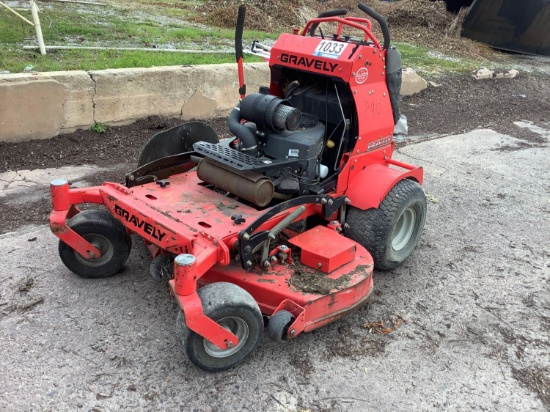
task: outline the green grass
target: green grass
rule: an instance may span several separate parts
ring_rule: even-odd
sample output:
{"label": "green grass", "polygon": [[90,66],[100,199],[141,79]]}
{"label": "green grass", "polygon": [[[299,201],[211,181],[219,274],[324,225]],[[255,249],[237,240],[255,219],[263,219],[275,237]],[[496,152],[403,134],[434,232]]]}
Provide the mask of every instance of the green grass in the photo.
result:
{"label": "green grass", "polygon": [[100,134],[104,133],[110,129],[110,126],[105,124],[96,122],[90,129],[92,131]]}
{"label": "green grass", "polygon": [[405,43],[395,43],[401,54],[404,67],[413,67],[420,75],[436,75],[445,72],[466,73],[474,70],[479,67],[479,62],[461,58],[456,58],[442,55],[431,52],[428,48],[412,45]]}
{"label": "green grass", "polygon": [[[164,16],[166,10],[177,11],[180,15],[189,14],[187,10],[158,7],[148,7],[144,14],[137,14],[133,10],[122,8],[97,9],[93,7],[82,10],[72,5],[62,5],[51,3],[55,6],[44,7],[40,17],[43,34],[46,45],[62,45],[116,47],[196,49],[212,49],[212,54],[133,51],[48,50],[46,57],[37,52],[22,50],[22,44],[37,45],[34,28],[21,20],[3,8],[0,9],[0,71],[21,72],[26,66],[33,66],[33,71],[82,70],[94,70],[112,68],[145,67],[173,65],[214,64],[235,62],[234,54],[216,53],[216,50],[232,50],[234,35],[232,30],[191,26],[182,19],[176,19],[169,16],[160,23],[159,15]],[[245,30],[243,43],[249,45],[255,37],[262,40],[278,38],[276,34]],[[254,56],[245,56],[245,62],[263,61]],[[30,11],[22,10],[21,14],[30,19]]]}
{"label": "green grass", "polygon": [[[103,50],[99,51],[75,50],[50,50],[46,56],[42,56],[38,52],[30,51],[4,51],[0,53],[0,70],[9,70],[14,73],[22,72],[25,67],[32,66],[34,71],[87,70],[100,70],[114,68],[124,68],[141,67],[146,68],[160,66],[208,64],[235,63],[235,57],[230,54],[195,54],[164,52],[130,51]],[[253,56],[245,56],[245,62],[258,62],[262,60]]]}
{"label": "green grass", "polygon": [[[171,0],[136,0],[132,2],[120,0],[107,7],[83,7],[70,4],[43,3],[40,18],[46,45],[70,45],[116,47],[197,49],[229,50],[233,48],[234,30],[211,28],[190,24],[188,21],[193,9],[176,8],[171,5],[197,5],[199,1]],[[36,45],[34,28],[1,7],[0,13],[0,71],[21,72],[26,66],[33,66],[35,71],[74,70],[94,70],[110,68],[145,67],[173,65],[212,64],[234,62],[234,55],[217,53],[207,54],[190,54],[165,52],[64,50],[50,51],[43,57],[38,52],[21,50],[24,44]],[[429,49],[405,43],[398,43],[405,66],[415,68],[420,74],[431,75],[443,72],[468,72],[479,66],[479,62],[452,58],[432,53]],[[276,39],[279,33],[266,33],[258,31],[245,31],[243,43],[248,46],[254,40]],[[246,55],[245,60],[250,62],[262,59]],[[30,11],[24,10],[20,13],[31,20]]]}

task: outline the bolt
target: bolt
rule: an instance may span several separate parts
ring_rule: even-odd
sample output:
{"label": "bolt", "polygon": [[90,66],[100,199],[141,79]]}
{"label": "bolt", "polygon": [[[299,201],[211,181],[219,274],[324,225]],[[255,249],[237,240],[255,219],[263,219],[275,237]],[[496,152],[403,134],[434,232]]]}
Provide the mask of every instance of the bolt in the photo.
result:
{"label": "bolt", "polygon": [[341,231],[342,233],[342,228],[341,227],[337,227],[336,230],[336,231],[340,233]]}
{"label": "bolt", "polygon": [[209,234],[207,237],[208,240],[211,240],[211,236]]}
{"label": "bolt", "polygon": [[328,199],[328,204],[331,205],[334,203],[332,199],[330,199],[329,201]]}
{"label": "bolt", "polygon": [[349,229],[350,227],[350,225],[346,223],[345,222],[344,227],[345,229]]}
{"label": "bolt", "polygon": [[232,342],[228,341],[230,342],[227,342],[227,346],[228,348],[232,348],[234,346]]}
{"label": "bolt", "polygon": [[135,179],[135,177],[132,173],[129,177],[130,182],[131,181],[134,181]]}
{"label": "bolt", "polygon": [[269,260],[265,260],[263,263],[263,266],[267,268],[271,266],[271,262],[270,264]]}
{"label": "bolt", "polygon": [[350,203],[351,205],[351,200],[349,198],[345,198],[345,203],[349,205]]}
{"label": "bolt", "polygon": [[327,199],[325,198],[324,197],[321,201],[321,204],[325,205],[327,203]]}
{"label": "bolt", "polygon": [[294,336],[296,332],[293,328],[290,332],[290,335],[293,336]]}
{"label": "bolt", "polygon": [[289,248],[285,245],[280,245],[280,250],[285,251]]}
{"label": "bolt", "polygon": [[269,233],[268,238],[271,240],[275,240],[276,238],[275,234],[271,233]]}
{"label": "bolt", "polygon": [[271,263],[276,263],[278,260],[276,256],[272,256],[271,259]]}
{"label": "bolt", "polygon": [[95,253],[93,252],[89,252],[88,254],[90,258],[95,258]]}
{"label": "bolt", "polygon": [[244,241],[245,240],[249,240],[250,239],[250,235],[247,233],[246,232],[243,236]]}
{"label": "bolt", "polygon": [[247,268],[248,267],[251,267],[252,265],[252,263],[249,259],[246,263]]}
{"label": "bolt", "polygon": [[317,265],[318,268],[322,268],[322,263],[319,262]]}
{"label": "bolt", "polygon": [[217,246],[218,242],[215,238],[213,241],[213,245]]}

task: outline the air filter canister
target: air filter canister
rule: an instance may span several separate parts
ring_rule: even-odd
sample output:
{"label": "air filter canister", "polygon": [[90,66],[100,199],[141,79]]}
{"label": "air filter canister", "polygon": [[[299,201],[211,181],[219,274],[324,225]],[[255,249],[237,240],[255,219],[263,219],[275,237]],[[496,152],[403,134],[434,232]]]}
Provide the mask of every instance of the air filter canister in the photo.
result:
{"label": "air filter canister", "polygon": [[289,102],[272,95],[266,95],[258,93],[254,93],[245,97],[240,104],[240,109],[241,117],[246,120],[255,123],[258,130],[271,130],[275,131],[282,130],[287,130],[291,131],[296,130],[299,126],[302,115],[300,110],[292,107]]}

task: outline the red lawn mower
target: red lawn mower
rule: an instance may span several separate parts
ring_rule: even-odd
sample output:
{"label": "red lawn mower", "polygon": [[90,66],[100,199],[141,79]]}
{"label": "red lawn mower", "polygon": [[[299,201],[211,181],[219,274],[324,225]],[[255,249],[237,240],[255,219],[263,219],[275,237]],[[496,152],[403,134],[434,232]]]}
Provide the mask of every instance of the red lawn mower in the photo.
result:
{"label": "red lawn mower", "polygon": [[[398,50],[390,46],[390,36],[385,19],[361,2],[358,8],[380,24],[383,35],[383,44],[372,33],[370,20],[360,17],[346,17],[347,10],[331,10],[308,22],[302,30],[282,35],[271,47],[255,42],[251,50],[268,60],[271,72],[270,84],[247,96],[244,83],[242,38],[245,10],[242,5],[237,18],[236,45],[241,100],[228,117],[228,127],[234,137],[220,141],[212,128],[201,122],[186,123],[153,136],[143,149],[136,169],[125,176],[125,185],[107,182],[100,186],[71,189],[65,179],[51,182],[53,209],[49,225],[59,239],[59,254],[65,266],[83,278],[104,278],[120,271],[130,254],[132,233],[142,237],[152,254],[151,275],[168,279],[172,294],[179,305],[175,329],[192,363],[207,371],[221,371],[241,363],[255,351],[263,333],[265,317],[270,338],[282,342],[334,321],[364,304],[373,290],[372,269],[390,270],[405,262],[420,239],[426,216],[426,200],[421,188],[423,169],[393,160],[393,127],[399,117],[399,97],[401,81],[401,59]],[[326,36],[321,29],[322,22],[337,27],[334,33]],[[80,211],[77,206],[86,203],[99,204],[102,208]],[[347,34],[354,29],[359,38]]]}

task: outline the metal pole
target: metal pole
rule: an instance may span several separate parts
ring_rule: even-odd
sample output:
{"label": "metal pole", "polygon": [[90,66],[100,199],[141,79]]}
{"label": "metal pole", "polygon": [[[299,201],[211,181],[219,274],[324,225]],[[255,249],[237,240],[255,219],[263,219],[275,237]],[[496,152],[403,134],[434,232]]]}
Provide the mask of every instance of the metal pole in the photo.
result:
{"label": "metal pole", "polygon": [[46,50],[43,38],[40,22],[38,14],[38,7],[35,1],[34,0],[30,0],[31,6],[31,11],[33,19],[39,46],[41,55],[46,55]]}

